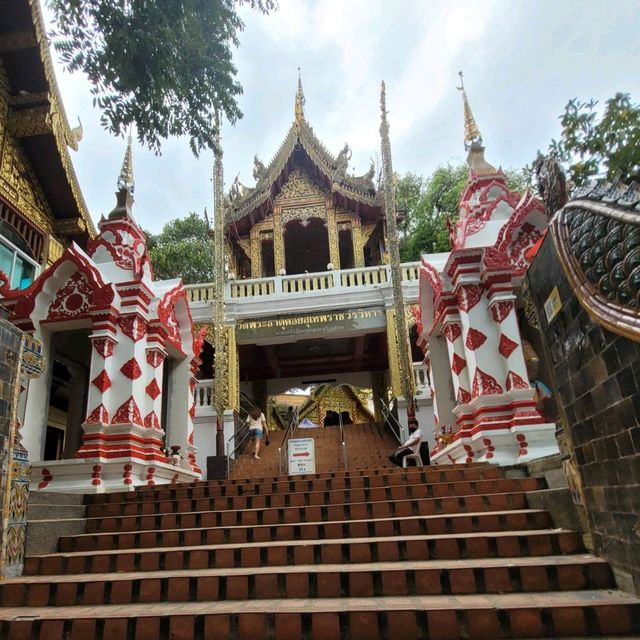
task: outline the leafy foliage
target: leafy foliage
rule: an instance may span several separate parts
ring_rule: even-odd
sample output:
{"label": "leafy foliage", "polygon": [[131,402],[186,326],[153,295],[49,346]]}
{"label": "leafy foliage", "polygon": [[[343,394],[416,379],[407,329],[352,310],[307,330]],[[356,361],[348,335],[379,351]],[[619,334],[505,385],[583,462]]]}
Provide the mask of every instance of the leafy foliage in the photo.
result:
{"label": "leafy foliage", "polygon": [[207,222],[195,213],[191,213],[185,217],[173,220],[165,224],[160,234],[154,235],[145,231],[147,238],[147,246],[155,277],[159,279],[169,279],[181,277],[186,285],[213,281],[213,257],[211,244],[208,235],[209,231]]}
{"label": "leafy foliage", "polygon": [[275,0],[47,0],[56,19],[55,46],[68,70],[84,72],[90,81],[94,102],[102,111],[101,124],[113,134],[123,134],[133,122],[140,141],[159,153],[162,140],[172,136],[188,135],[194,155],[206,148],[213,148],[216,129],[214,114],[216,110],[233,124],[242,114],[235,98],[242,93],[242,87],[235,79],[237,71],[232,58],[232,46],[238,46],[238,32],[245,26],[235,10],[239,4],[247,4],[265,14],[277,7]]}
{"label": "leafy foliage", "polygon": [[581,102],[576,98],[567,103],[564,114],[560,116],[562,131],[560,139],[551,141],[549,152],[563,164],[574,184],[580,186],[592,177],[605,175],[610,180],[618,178],[624,181],[640,177],[640,105],[633,103],[629,94],[619,93],[607,101],[604,110],[598,120],[598,101]]}
{"label": "leafy foliage", "polygon": [[[453,221],[457,220],[459,201],[468,179],[468,169],[466,165],[446,165],[438,167],[430,177],[426,179],[413,173],[409,173],[398,179],[396,192],[397,208],[405,211],[405,217],[400,226],[401,240],[400,253],[402,261],[418,261],[421,254],[450,251],[450,246],[446,220],[447,214]],[[521,191],[526,188],[527,180],[524,171],[506,170],[507,184],[511,190]]]}

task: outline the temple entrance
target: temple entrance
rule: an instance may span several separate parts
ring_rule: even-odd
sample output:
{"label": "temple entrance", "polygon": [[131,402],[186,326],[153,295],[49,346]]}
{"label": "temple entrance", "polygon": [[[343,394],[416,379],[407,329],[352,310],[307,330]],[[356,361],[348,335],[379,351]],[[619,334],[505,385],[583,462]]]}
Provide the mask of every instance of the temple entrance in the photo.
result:
{"label": "temple entrance", "polygon": [[88,337],[89,331],[67,331],[54,334],[52,338],[52,368],[48,402],[46,427],[43,456],[43,460],[56,460],[72,458],[80,446],[82,433],[82,423],[86,414],[91,353],[91,344]]}
{"label": "temple entrance", "polygon": [[309,273],[326,271],[330,260],[327,229],[323,221],[316,219],[312,219],[305,224],[298,221],[293,221],[286,226],[284,235],[285,253],[285,262],[287,274],[291,275],[309,272]]}

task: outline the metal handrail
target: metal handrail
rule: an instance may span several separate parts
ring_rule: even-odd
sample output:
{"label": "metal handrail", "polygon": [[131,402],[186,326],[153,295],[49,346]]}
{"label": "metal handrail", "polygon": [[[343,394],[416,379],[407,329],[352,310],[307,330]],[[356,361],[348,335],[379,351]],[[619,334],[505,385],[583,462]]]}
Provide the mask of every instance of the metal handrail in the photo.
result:
{"label": "metal handrail", "polygon": [[[229,478],[231,459],[241,447],[249,435],[248,416],[250,410],[254,405],[251,399],[244,393],[240,391],[240,406],[237,415],[243,422],[242,426],[238,429],[227,439],[226,446],[227,476]],[[232,441],[236,441],[233,449],[230,449]]]}
{"label": "metal handrail", "polygon": [[344,468],[344,471],[348,471],[348,466],[347,447],[344,435],[344,427],[342,415],[341,407],[339,404],[338,410],[340,433],[340,437],[342,448],[342,452]]}
{"label": "metal handrail", "polygon": [[283,475],[285,461],[288,456],[288,452],[289,442],[298,426],[299,422],[299,407],[295,407],[291,420],[286,429],[281,445],[278,449],[279,465],[279,475]]}
{"label": "metal handrail", "polygon": [[402,426],[396,418],[389,407],[384,401],[385,400],[380,399],[381,406],[384,422],[389,428],[400,444],[404,441],[401,436],[402,430]]}

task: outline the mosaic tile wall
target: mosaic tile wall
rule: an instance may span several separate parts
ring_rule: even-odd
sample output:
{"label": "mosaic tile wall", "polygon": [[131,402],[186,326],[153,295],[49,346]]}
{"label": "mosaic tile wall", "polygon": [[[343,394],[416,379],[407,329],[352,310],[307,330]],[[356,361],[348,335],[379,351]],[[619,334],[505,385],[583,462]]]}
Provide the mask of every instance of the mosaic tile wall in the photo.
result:
{"label": "mosaic tile wall", "polygon": [[[528,283],[531,297],[536,308],[542,334],[555,379],[551,381],[565,412],[573,451],[582,483],[584,498],[596,552],[610,561],[622,579],[621,586],[640,593],[640,344],[609,332],[593,321],[579,303],[563,273],[552,238],[548,235],[528,272]],[[556,286],[562,306],[557,315],[548,321],[543,307]]]}
{"label": "mosaic tile wall", "polygon": [[[28,499],[28,480],[29,468],[26,450],[15,448],[11,461],[9,457],[9,438],[13,428],[16,378],[19,374],[22,331],[0,318],[0,470],[1,476],[0,491],[2,507],[2,527],[0,534],[2,557],[0,564],[0,569],[5,577],[19,574],[22,570],[26,529],[26,514]],[[11,484],[7,496],[7,482]]]}

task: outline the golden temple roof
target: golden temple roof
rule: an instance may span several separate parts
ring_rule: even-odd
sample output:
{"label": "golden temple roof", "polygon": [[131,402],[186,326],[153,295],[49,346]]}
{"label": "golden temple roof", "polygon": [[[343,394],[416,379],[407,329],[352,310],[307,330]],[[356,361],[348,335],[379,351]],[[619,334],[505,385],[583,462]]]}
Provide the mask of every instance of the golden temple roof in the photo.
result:
{"label": "golden temple roof", "polygon": [[243,187],[234,189],[229,195],[226,214],[227,223],[240,220],[265,203],[277,193],[276,180],[285,171],[296,148],[302,148],[312,163],[327,180],[333,191],[340,194],[344,197],[372,207],[379,207],[380,203],[374,181],[374,170],[373,163],[368,172],[360,176],[352,176],[347,171],[351,151],[346,143],[338,155],[333,155],[318,138],[306,118],[304,112],[305,99],[300,76],[299,75],[294,106],[294,120],[278,150],[267,166],[260,162],[256,155],[253,175],[256,181],[255,187],[251,188]]}

